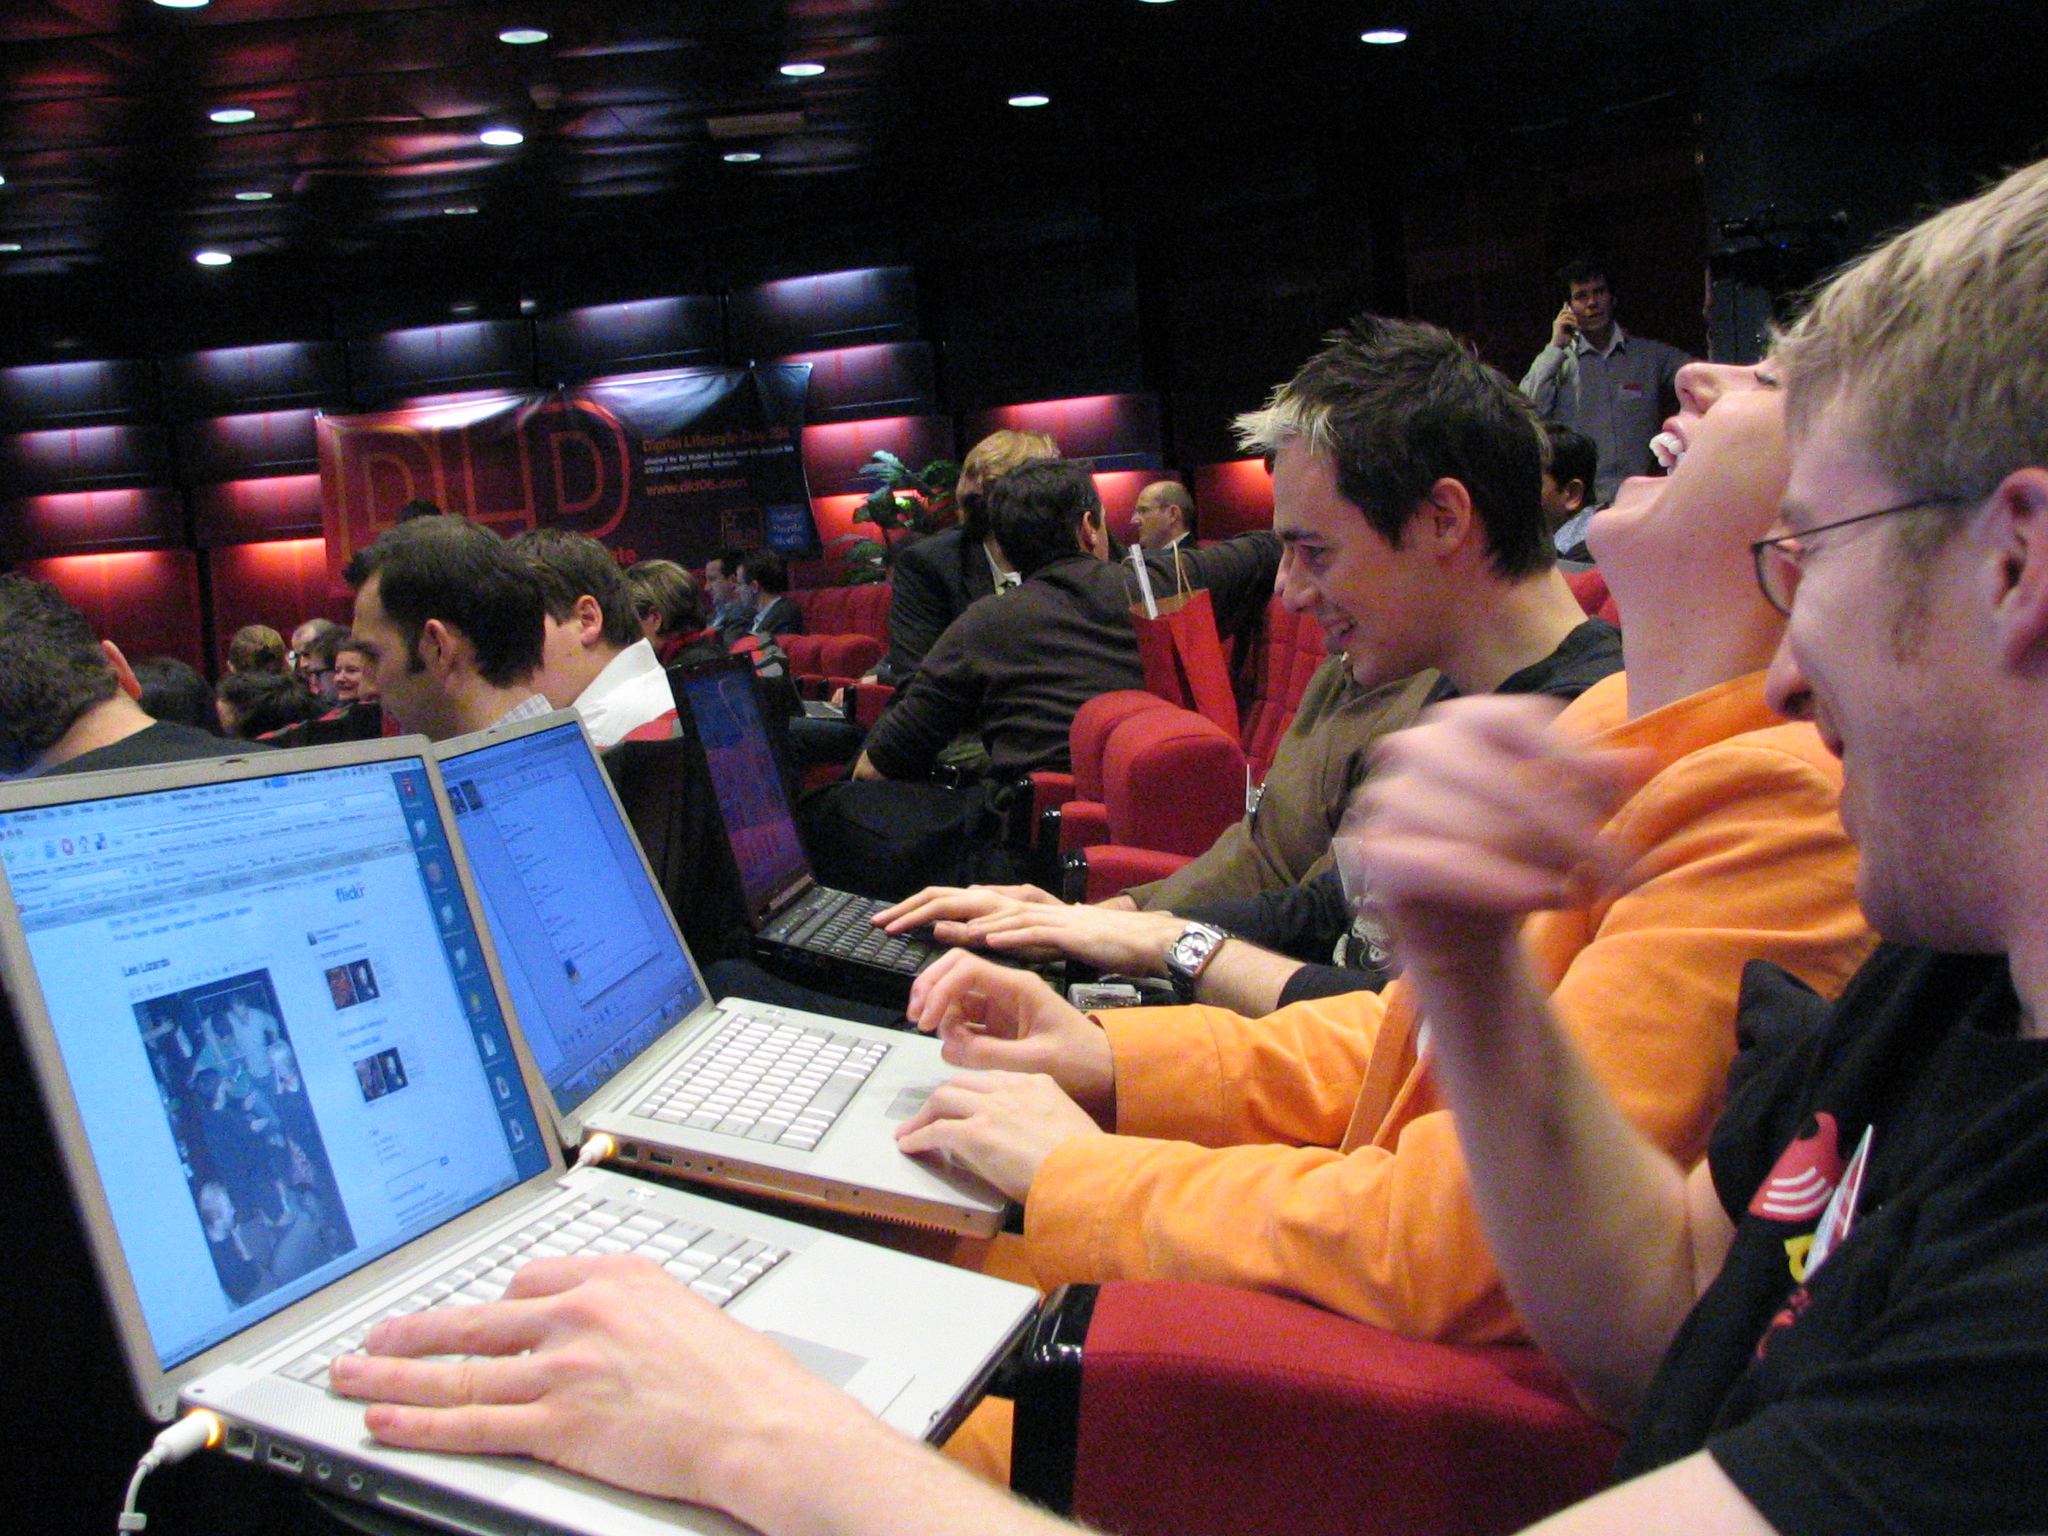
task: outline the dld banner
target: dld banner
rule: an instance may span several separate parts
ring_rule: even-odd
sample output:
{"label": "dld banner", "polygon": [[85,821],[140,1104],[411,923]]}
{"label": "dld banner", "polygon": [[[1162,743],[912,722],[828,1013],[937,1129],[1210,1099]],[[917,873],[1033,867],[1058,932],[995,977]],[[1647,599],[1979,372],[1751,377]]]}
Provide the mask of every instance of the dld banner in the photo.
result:
{"label": "dld banner", "polygon": [[353,553],[393,525],[402,506],[418,498],[508,534],[538,526],[567,527],[603,540],[623,562],[662,556],[694,567],[725,545],[771,548],[787,555],[815,554],[819,546],[800,452],[810,364],[774,364],[747,369],[678,371],[595,382],[572,389],[318,419],[318,447],[328,566],[336,583]]}

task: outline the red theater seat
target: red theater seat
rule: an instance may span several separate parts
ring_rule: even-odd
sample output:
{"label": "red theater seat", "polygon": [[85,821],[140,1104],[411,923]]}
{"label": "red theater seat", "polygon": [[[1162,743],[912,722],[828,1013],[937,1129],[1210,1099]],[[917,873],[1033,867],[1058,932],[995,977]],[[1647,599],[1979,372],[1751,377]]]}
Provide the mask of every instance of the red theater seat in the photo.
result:
{"label": "red theater seat", "polygon": [[1256,782],[1262,782],[1316,670],[1328,655],[1321,628],[1312,616],[1290,613],[1277,597],[1269,601],[1264,628],[1264,650],[1258,674],[1256,695],[1246,710],[1241,737]]}
{"label": "red theater seat", "polygon": [[1620,622],[1619,611],[1602,573],[1597,568],[1567,574],[1565,578],[1584,612],[1618,626]]}
{"label": "red theater seat", "polygon": [[891,588],[885,583],[846,587],[824,587],[794,590],[790,594],[805,614],[806,633],[780,637],[800,689],[810,696],[826,696],[831,690],[855,682],[875,667],[885,652]]}
{"label": "red theater seat", "polygon": [[1528,1346],[1469,1347],[1419,1343],[1286,1298],[1189,1282],[1123,1282],[1070,1289],[1040,1326],[1018,1376],[1014,1487],[1096,1528],[1130,1536],[1382,1536],[1492,1536],[1521,1528],[1602,1488],[1611,1472],[1620,1439],[1582,1413],[1557,1370]]}

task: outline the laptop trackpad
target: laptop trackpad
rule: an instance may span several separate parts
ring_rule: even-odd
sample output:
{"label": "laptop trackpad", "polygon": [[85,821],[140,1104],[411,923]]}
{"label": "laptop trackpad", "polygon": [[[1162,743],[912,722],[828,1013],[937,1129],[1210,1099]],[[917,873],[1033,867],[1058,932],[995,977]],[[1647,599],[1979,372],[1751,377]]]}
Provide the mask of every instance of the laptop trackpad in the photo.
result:
{"label": "laptop trackpad", "polygon": [[774,1330],[764,1330],[765,1336],[784,1348],[809,1372],[848,1393],[879,1417],[912,1380],[912,1373],[858,1355]]}

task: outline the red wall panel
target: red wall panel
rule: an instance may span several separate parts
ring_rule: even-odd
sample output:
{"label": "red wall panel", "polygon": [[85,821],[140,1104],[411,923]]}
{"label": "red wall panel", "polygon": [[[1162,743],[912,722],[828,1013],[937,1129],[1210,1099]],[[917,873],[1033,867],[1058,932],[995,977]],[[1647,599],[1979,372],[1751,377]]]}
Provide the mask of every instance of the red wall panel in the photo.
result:
{"label": "red wall panel", "polygon": [[0,528],[0,548],[13,560],[167,547],[184,542],[181,511],[176,492],[158,489],[114,489],[33,496],[13,505]]}
{"label": "red wall panel", "polygon": [[1271,477],[1261,459],[1250,459],[1195,468],[1193,482],[1201,538],[1205,541],[1228,538],[1242,532],[1273,526],[1273,498]]}
{"label": "red wall panel", "polygon": [[890,451],[912,468],[921,468],[935,458],[955,458],[953,426],[949,417],[928,415],[889,417],[806,427],[801,437],[807,482],[814,497],[833,498],[857,492],[870,493],[876,484],[859,472],[876,451]]}
{"label": "red wall panel", "polygon": [[329,593],[324,540],[315,538],[249,544],[215,549],[209,556],[214,602],[214,656],[220,656],[235,631],[248,624],[266,624],[288,637],[292,629],[308,618],[323,615],[347,624],[351,609],[344,593]]}
{"label": "red wall panel", "polygon": [[205,548],[276,539],[300,539],[320,534],[323,524],[319,474],[246,480],[199,487],[192,494],[198,543]]}
{"label": "red wall panel", "polygon": [[132,662],[156,655],[171,655],[197,667],[203,665],[199,615],[197,555],[185,550],[67,556],[36,561],[21,566],[22,573],[51,584],[85,615],[100,637],[113,640]]}
{"label": "red wall panel", "polygon": [[1091,461],[1094,468],[1104,471],[1158,467],[1162,453],[1157,399],[1147,393],[1090,396],[1005,406],[967,417],[964,439],[970,445],[999,428],[1050,433],[1065,457]]}

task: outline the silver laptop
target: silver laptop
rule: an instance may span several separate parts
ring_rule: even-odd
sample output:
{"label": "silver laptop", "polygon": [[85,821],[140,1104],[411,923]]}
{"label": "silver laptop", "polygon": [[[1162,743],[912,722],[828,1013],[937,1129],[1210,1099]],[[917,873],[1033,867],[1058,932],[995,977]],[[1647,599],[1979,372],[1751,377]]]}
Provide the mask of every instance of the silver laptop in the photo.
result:
{"label": "silver laptop", "polygon": [[648,1169],[820,1206],[980,1237],[998,1231],[1008,1201],[977,1177],[899,1152],[893,1131],[953,1072],[930,1037],[736,999],[714,1004],[576,714],[566,712],[444,743],[435,749],[523,1034],[553,1098],[561,1135],[572,1148],[594,1130],[612,1135],[622,1160]]}
{"label": "silver laptop", "polygon": [[540,1080],[510,1015],[438,775],[422,740],[404,739],[0,785],[0,961],[137,1391],[153,1417],[202,1404],[227,1420],[226,1451],[332,1492],[470,1532],[732,1530],[712,1513],[635,1496],[525,1461],[393,1452],[368,1440],[359,1407],[325,1391],[325,1365],[380,1317],[441,1301],[490,1300],[524,1259],[543,1253],[639,1251],[772,1337],[904,1432],[933,1439],[948,1432],[1034,1311],[1030,1291],[598,1168],[564,1171]]}

